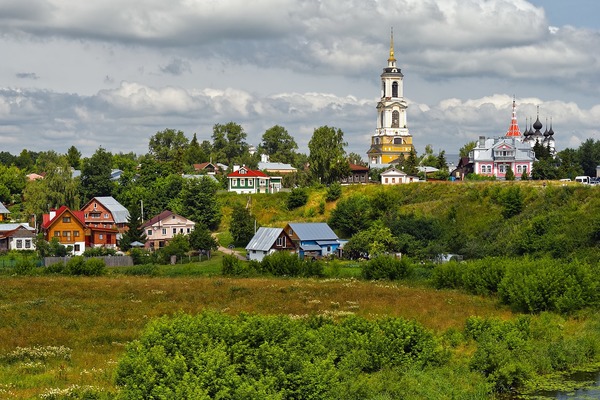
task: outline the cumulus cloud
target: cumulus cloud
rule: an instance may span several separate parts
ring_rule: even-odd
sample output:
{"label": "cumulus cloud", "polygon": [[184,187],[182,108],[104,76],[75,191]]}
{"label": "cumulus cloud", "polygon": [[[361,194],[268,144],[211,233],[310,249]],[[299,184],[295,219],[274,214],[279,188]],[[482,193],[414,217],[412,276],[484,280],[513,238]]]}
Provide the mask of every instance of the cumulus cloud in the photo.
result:
{"label": "cumulus cloud", "polygon": [[213,124],[234,121],[244,125],[250,142],[257,144],[264,130],[275,124],[285,125],[304,151],[314,128],[325,124],[344,130],[351,151],[364,155],[375,127],[379,76],[388,56],[390,28],[394,27],[394,43],[397,61],[405,74],[405,94],[409,100],[408,123],[418,149],[430,143],[452,152],[480,135],[495,136],[505,133],[511,118],[512,92],[517,92],[519,124],[524,125],[526,117],[536,117],[538,104],[542,120],[552,117],[558,148],[570,146],[588,137],[599,138],[600,106],[596,105],[600,87],[600,36],[597,30],[551,25],[543,9],[523,0],[353,0],[342,2],[310,0],[221,0],[179,0],[171,3],[157,0],[108,0],[100,2],[75,2],[63,0],[8,0],[0,3],[0,52],[16,55],[5,61],[3,81],[10,88],[0,89],[0,143],[19,153],[21,147],[44,150],[78,143],[88,155],[101,145],[112,151],[146,152],[148,138],[161,129],[174,128],[209,140]]}

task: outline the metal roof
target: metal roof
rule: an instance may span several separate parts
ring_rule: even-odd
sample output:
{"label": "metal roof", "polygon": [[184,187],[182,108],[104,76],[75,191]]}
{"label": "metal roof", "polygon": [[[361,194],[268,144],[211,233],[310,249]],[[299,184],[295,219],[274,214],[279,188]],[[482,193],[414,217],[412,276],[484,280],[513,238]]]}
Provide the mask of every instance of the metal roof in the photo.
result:
{"label": "metal roof", "polygon": [[11,231],[16,229],[20,227],[24,227],[30,231],[34,231],[34,228],[25,223],[9,223],[7,224],[0,224],[0,231]]}
{"label": "metal roof", "polygon": [[316,245],[303,245],[299,247],[304,251],[322,251],[322,249],[320,246]]}
{"label": "metal roof", "polygon": [[95,199],[108,209],[111,213],[116,223],[128,223],[129,213],[127,209],[111,196],[105,196],[103,197],[95,197]]}
{"label": "metal roof", "polygon": [[7,214],[11,212],[4,206],[2,202],[0,202],[0,214]]}
{"label": "metal roof", "polygon": [[255,234],[246,247],[246,250],[260,250],[265,251],[271,249],[275,241],[284,229],[280,228],[276,228],[260,227]]}
{"label": "metal roof", "polygon": [[339,238],[328,225],[327,223],[290,223],[289,225],[301,241],[312,240],[336,240]]}

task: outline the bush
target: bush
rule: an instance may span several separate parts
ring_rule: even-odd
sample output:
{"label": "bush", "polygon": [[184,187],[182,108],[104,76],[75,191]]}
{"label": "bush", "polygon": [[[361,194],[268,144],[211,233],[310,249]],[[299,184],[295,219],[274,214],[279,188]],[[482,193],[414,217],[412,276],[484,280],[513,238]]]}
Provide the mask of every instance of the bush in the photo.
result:
{"label": "bush", "polygon": [[68,260],[64,269],[63,272],[72,275],[92,276],[96,276],[103,275],[106,269],[106,264],[102,259],[96,258],[91,258],[86,260],[83,256],[76,256]]}
{"label": "bush", "polygon": [[253,264],[249,264],[244,262],[240,260],[236,257],[231,255],[224,255],[222,261],[221,274],[228,276],[248,276],[253,275],[257,272],[252,267]]}
{"label": "bush", "polygon": [[44,273],[49,274],[61,274],[65,272],[65,263],[63,262],[58,262],[48,266],[44,269]]}
{"label": "bush", "polygon": [[136,276],[140,276],[144,275],[149,276],[157,276],[159,272],[159,267],[155,264],[143,264],[139,265],[135,265],[130,267],[125,267],[118,270],[125,275]]}
{"label": "bush", "polygon": [[[320,316],[298,319],[282,316],[241,315],[233,317],[213,312],[204,312],[198,316],[180,315],[173,318],[162,318],[149,323],[140,339],[130,344],[125,355],[117,367],[116,380],[121,399],[163,398],[183,398],[206,399],[214,398],[245,399],[339,399],[341,390],[354,392],[353,398],[364,398],[368,390],[356,388],[355,383],[362,377],[365,384],[376,373],[425,367],[446,361],[445,353],[439,350],[432,334],[416,323],[397,318],[371,321],[355,316],[348,317],[339,322]],[[385,388],[378,389],[382,396],[386,393]]]}
{"label": "bush", "polygon": [[383,279],[392,280],[396,280],[406,278],[411,275],[412,267],[411,261],[406,256],[399,259],[394,256],[382,255],[369,261],[363,265],[362,275],[365,279],[372,280],[379,280]]}
{"label": "bush", "polygon": [[325,198],[327,202],[331,202],[336,200],[340,198],[342,193],[342,187],[340,183],[338,182],[333,182],[328,188],[326,194],[326,198]]}
{"label": "bush", "polygon": [[29,275],[33,273],[35,268],[35,262],[32,260],[25,259],[21,258],[21,259],[17,260],[14,267],[14,270],[17,275]]}
{"label": "bush", "polygon": [[432,285],[437,289],[447,288],[452,289],[464,288],[463,276],[465,272],[465,264],[454,261],[449,261],[449,262],[437,265],[433,270],[432,275]]}
{"label": "bush", "polygon": [[288,210],[293,210],[306,204],[308,200],[308,194],[305,189],[301,188],[294,188],[290,193],[287,199],[286,205]]}

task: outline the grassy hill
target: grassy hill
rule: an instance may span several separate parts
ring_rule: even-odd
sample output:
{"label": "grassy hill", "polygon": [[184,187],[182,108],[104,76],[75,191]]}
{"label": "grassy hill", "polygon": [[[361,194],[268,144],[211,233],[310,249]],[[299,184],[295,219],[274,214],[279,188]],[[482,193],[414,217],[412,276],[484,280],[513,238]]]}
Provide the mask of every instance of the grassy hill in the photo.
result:
{"label": "grassy hill", "polygon": [[[250,208],[259,226],[283,227],[287,222],[327,222],[338,205],[352,197],[361,196],[367,197],[370,207],[363,217],[370,223],[378,219],[388,226],[392,219],[402,220],[409,216],[414,220],[413,229],[434,229],[427,241],[428,246],[441,252],[457,253],[469,258],[479,258],[492,255],[505,256],[520,256],[526,254],[550,254],[554,257],[567,257],[598,261],[598,244],[600,237],[600,188],[572,183],[535,181],[531,182],[472,182],[466,183],[432,182],[396,186],[360,185],[343,187],[342,196],[335,202],[325,202],[327,188],[308,188],[309,198],[306,205],[290,211],[285,207],[288,193],[266,194],[247,196],[228,193],[220,195],[224,216],[220,230],[227,230],[233,203],[245,204],[250,200]],[[397,228],[395,233],[412,235],[411,230]],[[431,227],[424,228],[425,223]]]}

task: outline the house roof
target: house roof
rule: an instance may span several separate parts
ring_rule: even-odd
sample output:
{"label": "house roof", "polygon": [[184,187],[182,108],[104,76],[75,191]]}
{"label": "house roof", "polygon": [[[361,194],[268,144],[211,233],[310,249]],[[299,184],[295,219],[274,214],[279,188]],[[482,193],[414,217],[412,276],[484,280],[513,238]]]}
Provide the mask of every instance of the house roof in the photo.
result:
{"label": "house roof", "polygon": [[111,196],[93,197],[86,205],[86,206],[95,200],[100,203],[110,211],[116,223],[128,223],[129,213],[127,209]]}
{"label": "house roof", "polygon": [[268,178],[269,176],[261,171],[248,169],[242,166],[239,170],[228,174],[228,178],[245,177],[259,177]]}
{"label": "house roof", "polygon": [[369,171],[369,167],[364,166],[350,163],[349,165],[352,172],[358,172]]}
{"label": "house roof", "polygon": [[0,224],[0,232],[6,232],[15,230],[21,227],[33,232],[35,229],[27,224],[25,223],[10,223],[6,224]]}
{"label": "house roof", "polygon": [[149,220],[144,223],[141,227],[144,228],[151,226],[160,221],[165,219],[174,214],[172,211],[168,210],[164,210],[159,214],[153,217]]}
{"label": "house roof", "polygon": [[210,162],[202,162],[204,163],[197,164],[193,164],[193,168],[196,170],[203,170],[209,167],[210,166],[212,166],[213,169],[216,169],[216,166]]}
{"label": "house roof", "polygon": [[310,240],[336,240],[339,238],[328,225],[327,223],[289,223],[289,225],[301,241]]}
{"label": "house roof", "polygon": [[61,206],[56,212],[54,218],[50,219],[50,214],[43,214],[43,219],[42,228],[47,229],[56,221],[66,212],[70,212],[79,223],[84,227],[86,226],[84,222],[84,212],[82,211],[71,210],[66,206]]}
{"label": "house roof", "polygon": [[296,168],[295,168],[289,164],[276,162],[259,162],[258,165],[259,170],[274,170],[281,171],[286,170],[291,172],[296,171]]}
{"label": "house roof", "polygon": [[405,176],[408,175],[404,172],[400,170],[395,168],[396,167],[392,167],[388,169],[380,174],[380,175],[385,176],[390,175],[401,176]]}
{"label": "house roof", "polygon": [[4,203],[0,202],[0,214],[8,214],[11,212],[2,204]]}
{"label": "house roof", "polygon": [[260,227],[255,234],[246,247],[246,250],[260,250],[265,251],[271,249],[271,248],[283,230],[282,228],[276,228]]}

